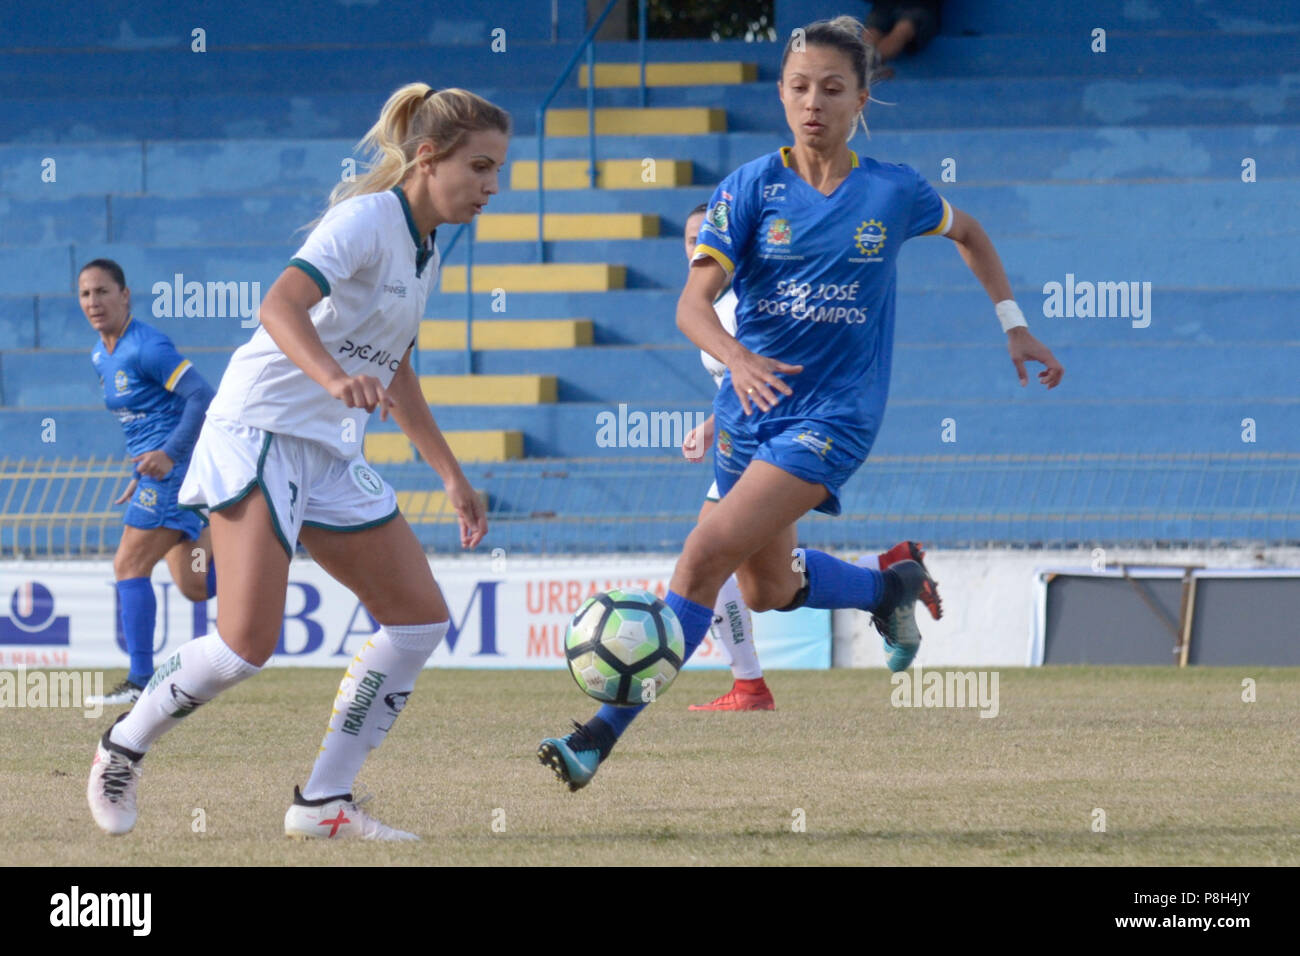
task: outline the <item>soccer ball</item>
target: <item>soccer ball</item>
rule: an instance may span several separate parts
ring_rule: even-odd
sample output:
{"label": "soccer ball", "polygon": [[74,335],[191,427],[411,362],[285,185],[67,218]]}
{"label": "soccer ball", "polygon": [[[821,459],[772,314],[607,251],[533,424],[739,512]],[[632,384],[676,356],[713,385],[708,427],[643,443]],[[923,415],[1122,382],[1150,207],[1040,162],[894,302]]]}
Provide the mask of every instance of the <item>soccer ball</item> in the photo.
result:
{"label": "soccer ball", "polygon": [[565,636],[565,653],[571,674],[584,692],[602,703],[629,706],[652,701],[672,683],[681,667],[685,649],[683,632],[677,616],[664,602],[648,591],[636,589],[615,589],[590,596],[571,619]]}

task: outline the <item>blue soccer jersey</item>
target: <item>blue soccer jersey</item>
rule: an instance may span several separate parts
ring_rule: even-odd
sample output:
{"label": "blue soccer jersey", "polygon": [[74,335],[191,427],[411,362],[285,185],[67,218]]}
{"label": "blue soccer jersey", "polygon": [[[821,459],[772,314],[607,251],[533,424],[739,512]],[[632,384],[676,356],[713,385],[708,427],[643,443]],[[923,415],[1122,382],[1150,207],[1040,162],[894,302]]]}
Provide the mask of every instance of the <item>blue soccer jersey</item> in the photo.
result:
{"label": "blue soccer jersey", "polygon": [[100,341],[93,349],[92,360],[103,387],[105,405],[120,421],[125,433],[128,454],[132,456],[163,447],[180,420],[186,401],[172,392],[178,382],[192,364],[182,357],[166,335],[130,317],[111,354]]}
{"label": "blue soccer jersey", "polygon": [[[897,257],[903,241],[919,235],[946,235],[954,218],[949,204],[911,167],[852,157],[853,169],[829,197],[810,186],[791,167],[788,147],[742,166],[723,180],[712,196],[694,257],[711,256],[731,274],[738,298],[737,339],[752,352],[803,367],[801,374],[780,376],[794,390],[767,413],[756,408],[749,420],[770,434],[784,423],[826,421],[859,459],[866,457],[880,425],[888,392],[893,340]],[[714,403],[717,415],[735,422],[746,419],[727,375]]]}

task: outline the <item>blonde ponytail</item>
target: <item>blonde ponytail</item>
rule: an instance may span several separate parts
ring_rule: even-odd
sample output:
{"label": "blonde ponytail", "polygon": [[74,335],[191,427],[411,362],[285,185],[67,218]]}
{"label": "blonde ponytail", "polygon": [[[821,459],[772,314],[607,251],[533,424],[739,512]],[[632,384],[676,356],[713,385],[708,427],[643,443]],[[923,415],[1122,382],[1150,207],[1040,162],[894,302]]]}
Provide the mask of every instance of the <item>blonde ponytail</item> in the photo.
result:
{"label": "blonde ponytail", "polygon": [[470,133],[493,128],[508,136],[510,132],[510,116],[504,110],[471,92],[457,88],[436,91],[425,83],[412,83],[399,88],[386,101],[376,122],[360,141],[354,151],[363,155],[366,171],[354,180],[341,182],[330,192],[328,208],[351,197],[388,190],[402,182],[415,163],[418,147],[427,142],[434,147],[433,162],[441,161],[460,147]]}

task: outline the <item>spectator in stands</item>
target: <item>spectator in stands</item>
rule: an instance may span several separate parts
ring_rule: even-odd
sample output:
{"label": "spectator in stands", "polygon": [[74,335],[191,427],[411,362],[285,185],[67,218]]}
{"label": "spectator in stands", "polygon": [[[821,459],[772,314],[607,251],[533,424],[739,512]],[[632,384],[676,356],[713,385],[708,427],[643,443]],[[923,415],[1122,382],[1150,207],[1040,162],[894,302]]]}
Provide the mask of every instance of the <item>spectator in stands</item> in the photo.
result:
{"label": "spectator in stands", "polygon": [[[879,64],[887,63],[904,52],[915,54],[925,47],[939,30],[942,0],[875,0],[872,5],[864,34],[865,39],[876,52]],[[876,65],[873,78],[886,79],[895,75],[892,67]]]}
{"label": "spectator in stands", "polygon": [[87,705],[134,704],[154,671],[153,659],[156,601],[150,577],[157,562],[164,559],[182,595],[193,602],[203,601],[215,596],[215,566],[211,557],[210,534],[200,516],[178,505],[178,494],[213,391],[197,369],[179,354],[169,337],[130,315],[130,295],[121,266],[110,259],[96,259],[84,265],[78,276],[79,306],[101,339],[92,351],[92,362],[100,379],[105,405],[120,420],[135,467],[133,477],[114,505],[126,504],[123,533],[114,560],[119,617],[130,663],[127,678],[106,694],[87,697]]}

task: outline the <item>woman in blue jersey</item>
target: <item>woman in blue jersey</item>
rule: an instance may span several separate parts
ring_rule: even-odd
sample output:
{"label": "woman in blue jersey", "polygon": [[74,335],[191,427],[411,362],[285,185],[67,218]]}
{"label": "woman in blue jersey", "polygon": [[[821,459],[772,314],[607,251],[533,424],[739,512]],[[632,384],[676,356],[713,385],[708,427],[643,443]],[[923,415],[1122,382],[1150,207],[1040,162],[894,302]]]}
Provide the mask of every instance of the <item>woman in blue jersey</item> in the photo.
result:
{"label": "woman in blue jersey", "polygon": [[[795,144],[746,164],[723,180],[713,195],[678,309],[677,324],[692,342],[724,363],[728,371],[715,400],[714,468],[721,500],[688,536],[665,599],[682,623],[688,658],[706,634],[719,588],[734,571],[751,609],[858,608],[874,613],[892,671],[908,668],[921,644],[913,610],[928,577],[916,561],[903,561],[883,571],[855,566],[819,551],[796,549],[796,521],[810,511],[839,514],[839,490],[866,458],[880,426],[887,396],[892,355],[896,259],[903,240],[935,234],[950,238],[993,302],[1021,383],[1027,384],[1026,361],[1044,364],[1038,380],[1049,389],[1059,384],[1064,371],[1050,351],[1028,331],[995,248],[976,220],[949,205],[913,168],[858,157],[847,145],[867,106],[869,51],[859,21],[844,16],[795,31],[783,54],[778,91]],[[543,740],[538,756],[574,791],[588,782],[640,708],[605,708],[568,736]],[[730,277],[739,300],[737,337],[727,334],[712,306]]]}
{"label": "woman in blue jersey", "polygon": [[[714,610],[712,634],[732,670],[735,681],[731,690],[707,704],[689,706],[691,711],[722,711],[775,710],[774,698],[764,678],[754,641],[752,615],[734,573],[721,585]],[[904,560],[915,560],[924,567],[924,553],[921,543],[904,540],[881,554],[864,554],[857,560],[859,565],[882,570]],[[703,461],[705,450],[714,444],[714,416],[710,416],[687,435],[681,449],[688,461]],[[709,207],[706,202],[692,209],[686,220],[684,243],[688,263],[694,259],[700,230]],[[728,335],[735,335],[738,300],[734,291],[729,286],[712,306]],[[704,366],[720,389],[725,379],[727,367],[708,353],[701,351]],[[943,616],[937,586],[932,582],[920,595],[935,620]],[[702,522],[720,499],[716,480],[706,494],[697,519]]]}
{"label": "woman in blue jersey", "polygon": [[215,595],[214,566],[211,560],[210,535],[197,514],[178,506],[177,497],[213,391],[192,363],[182,357],[166,335],[132,317],[123,269],[113,260],[95,259],[84,266],[78,276],[78,298],[84,314],[101,339],[92,352],[92,362],[100,378],[106,406],[121,422],[135,467],[133,478],[114,505],[127,504],[123,533],[114,560],[118,609],[130,663],[126,679],[106,694],[87,698],[87,704],[130,704],[137,700],[152,674],[156,602],[151,580],[152,569],[164,558],[179,589],[186,598],[197,603]]}

